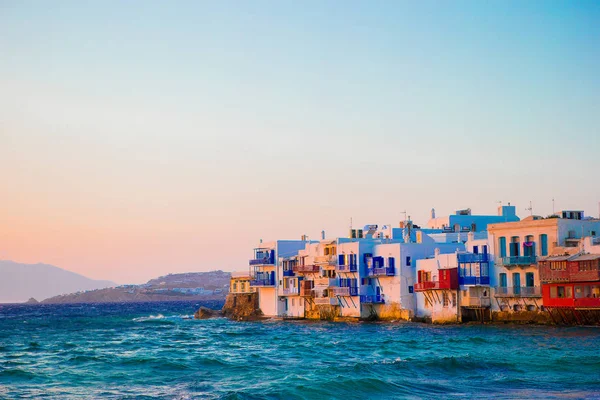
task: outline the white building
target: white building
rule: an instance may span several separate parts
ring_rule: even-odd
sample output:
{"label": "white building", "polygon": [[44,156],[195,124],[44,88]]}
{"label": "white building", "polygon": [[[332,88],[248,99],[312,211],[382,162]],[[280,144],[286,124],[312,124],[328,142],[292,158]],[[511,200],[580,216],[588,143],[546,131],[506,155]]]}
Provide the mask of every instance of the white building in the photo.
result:
{"label": "white building", "polygon": [[258,293],[259,301],[259,307],[265,316],[275,316],[279,315],[279,307],[277,288],[280,284],[280,277],[277,273],[277,269],[278,260],[298,254],[298,251],[305,247],[307,241],[301,240],[278,240],[267,243],[261,243],[260,246],[254,249],[254,257],[249,260],[250,272],[251,277],[250,286]]}

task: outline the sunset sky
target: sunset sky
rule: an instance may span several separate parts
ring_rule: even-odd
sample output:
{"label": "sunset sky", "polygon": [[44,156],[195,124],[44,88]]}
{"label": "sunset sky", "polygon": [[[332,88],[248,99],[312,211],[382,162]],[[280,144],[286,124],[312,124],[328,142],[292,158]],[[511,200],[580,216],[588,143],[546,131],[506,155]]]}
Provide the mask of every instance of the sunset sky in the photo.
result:
{"label": "sunset sky", "polygon": [[244,269],[258,239],[299,239],[302,233],[316,239],[323,228],[331,237],[346,235],[351,216],[357,226],[372,223],[398,225],[405,209],[416,223],[425,224],[433,206],[439,216],[470,206],[475,214],[495,213],[498,201],[511,202],[523,218],[531,200],[536,215],[550,214],[554,196],[557,209],[582,209],[597,217],[600,198],[600,3],[592,1],[560,2],[366,2],[318,1],[296,2],[34,1],[0,0],[0,258],[29,263],[45,262],[94,278],[134,284],[171,272]]}

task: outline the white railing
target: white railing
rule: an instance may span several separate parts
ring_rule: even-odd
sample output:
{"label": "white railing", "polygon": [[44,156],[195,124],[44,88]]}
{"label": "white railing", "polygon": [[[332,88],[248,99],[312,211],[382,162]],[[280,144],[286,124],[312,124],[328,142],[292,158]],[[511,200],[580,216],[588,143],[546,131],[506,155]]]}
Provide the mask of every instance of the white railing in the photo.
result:
{"label": "white railing", "polygon": [[338,305],[338,300],[337,298],[327,297],[318,297],[313,299],[316,305]]}

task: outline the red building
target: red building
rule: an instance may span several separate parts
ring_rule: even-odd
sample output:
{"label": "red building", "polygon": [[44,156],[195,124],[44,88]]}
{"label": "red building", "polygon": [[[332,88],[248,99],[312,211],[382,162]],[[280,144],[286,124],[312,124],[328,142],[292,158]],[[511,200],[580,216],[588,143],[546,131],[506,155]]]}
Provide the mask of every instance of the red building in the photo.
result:
{"label": "red building", "polygon": [[538,261],[540,279],[543,283],[542,287],[543,305],[551,313],[552,317],[570,323],[574,322],[582,324],[589,323],[598,323],[600,319],[600,254],[586,254],[588,255],[551,257]]}

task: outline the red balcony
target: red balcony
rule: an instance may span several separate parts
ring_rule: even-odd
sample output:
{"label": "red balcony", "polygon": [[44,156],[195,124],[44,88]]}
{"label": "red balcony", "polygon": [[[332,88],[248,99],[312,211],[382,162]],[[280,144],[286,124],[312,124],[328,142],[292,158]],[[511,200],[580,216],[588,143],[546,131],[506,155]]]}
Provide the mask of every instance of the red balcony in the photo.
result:
{"label": "red balcony", "polygon": [[425,273],[422,271],[418,271],[418,278],[419,282],[414,285],[414,291],[439,290],[454,290],[458,289],[458,272],[457,268],[452,268],[450,269],[441,269],[437,271],[438,276],[440,280],[433,281],[423,280]]}
{"label": "red balcony", "polygon": [[293,267],[293,271],[297,273],[312,273],[319,272],[321,268],[317,265],[296,265],[294,266]]}

